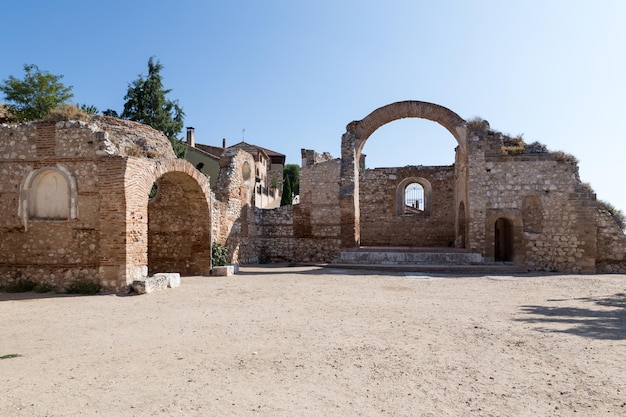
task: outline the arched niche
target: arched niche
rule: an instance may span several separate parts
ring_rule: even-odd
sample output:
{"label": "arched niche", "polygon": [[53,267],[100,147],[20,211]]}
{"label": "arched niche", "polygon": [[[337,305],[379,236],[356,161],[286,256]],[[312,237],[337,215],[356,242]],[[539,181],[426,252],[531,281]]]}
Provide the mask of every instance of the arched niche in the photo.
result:
{"label": "arched niche", "polygon": [[29,220],[59,221],[77,218],[78,214],[77,187],[75,178],[65,166],[57,165],[38,169],[31,172],[24,178],[20,187],[20,197],[18,209],[18,214],[21,218],[25,228],[27,231]]}

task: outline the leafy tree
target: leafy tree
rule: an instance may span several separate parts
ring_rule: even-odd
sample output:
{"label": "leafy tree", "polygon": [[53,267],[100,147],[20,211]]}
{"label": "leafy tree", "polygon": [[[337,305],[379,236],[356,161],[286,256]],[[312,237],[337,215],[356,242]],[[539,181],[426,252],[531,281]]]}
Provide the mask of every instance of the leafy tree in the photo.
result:
{"label": "leafy tree", "polygon": [[112,109],[107,109],[102,112],[103,116],[106,116],[119,117],[118,112]]}
{"label": "leafy tree", "polygon": [[35,65],[24,64],[25,75],[23,80],[11,76],[0,85],[0,90],[4,93],[11,116],[11,120],[20,122],[24,121],[37,120],[45,118],[51,110],[64,104],[74,95],[71,92],[72,87],[66,87],[60,80],[64,77],[61,75],[53,75],[46,71],[42,71]]}
{"label": "leafy tree", "polygon": [[183,128],[184,113],[177,100],[171,101],[165,97],[172,91],[164,88],[160,72],[163,68],[162,64],[151,57],[148,62],[148,74],[146,78],[140,74],[138,79],[129,85],[125,98],[124,110],[121,115],[122,118],[139,122],[146,124],[164,133],[171,142],[177,157],[183,157],[186,149],[182,143],[182,139],[178,139],[177,135]]}
{"label": "leafy tree", "polygon": [[293,196],[290,178],[289,176],[286,176],[283,185],[283,191],[281,199],[281,206],[290,205],[294,204],[293,203]]}
{"label": "leafy tree", "polygon": [[283,177],[285,180],[289,176],[290,180],[293,196],[300,194],[299,193],[299,175],[300,167],[296,164],[287,164],[284,168],[283,173]]}

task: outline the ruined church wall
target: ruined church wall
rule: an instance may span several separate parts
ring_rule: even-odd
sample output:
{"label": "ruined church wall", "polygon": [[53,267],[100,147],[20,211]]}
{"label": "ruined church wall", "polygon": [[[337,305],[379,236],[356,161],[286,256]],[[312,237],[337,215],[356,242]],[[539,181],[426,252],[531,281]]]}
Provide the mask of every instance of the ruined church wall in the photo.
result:
{"label": "ruined church wall", "polygon": [[499,149],[492,141],[470,140],[469,171],[470,248],[474,251],[483,253],[486,259],[494,259],[494,237],[495,223],[498,218],[507,218],[513,225],[513,261],[537,270],[550,270],[570,272],[595,272],[596,242],[596,206],[595,195],[583,187],[578,177],[578,169],[576,163],[557,154],[546,153],[510,156],[501,155],[493,149]]}
{"label": "ruined church wall", "polygon": [[[360,208],[361,246],[399,246],[440,247],[453,246],[455,238],[455,207],[454,184],[454,166],[430,167],[418,167],[408,166],[400,168],[380,168],[363,170],[360,175]],[[416,178],[428,181],[432,188],[432,192],[425,191],[425,199],[431,199],[429,211],[411,214],[398,214],[398,192],[405,194],[401,182],[410,178]]]}
{"label": "ruined church wall", "polygon": [[[18,279],[30,279],[36,282],[44,282],[62,288],[77,280],[96,280],[99,257],[99,218],[100,196],[98,192],[98,166],[93,145],[88,143],[92,138],[92,131],[84,132],[84,126],[76,123],[62,122],[57,124],[51,123],[4,125],[0,129],[0,198],[2,209],[0,217],[0,285],[7,285]],[[75,218],[57,220],[26,218],[27,225],[18,213],[20,202],[20,188],[29,174],[38,169],[61,167],[76,183],[77,201]]]}

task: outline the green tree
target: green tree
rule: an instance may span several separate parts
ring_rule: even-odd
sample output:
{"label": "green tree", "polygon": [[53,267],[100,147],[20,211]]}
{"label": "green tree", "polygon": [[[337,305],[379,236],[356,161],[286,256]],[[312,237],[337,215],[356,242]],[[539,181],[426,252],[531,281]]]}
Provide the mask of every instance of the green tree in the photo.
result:
{"label": "green tree", "polygon": [[61,75],[53,75],[46,71],[42,71],[35,65],[24,64],[25,75],[23,80],[11,76],[0,85],[0,89],[4,94],[6,103],[11,115],[11,120],[19,122],[42,119],[46,117],[51,110],[65,104],[73,95],[71,92],[72,87],[66,87],[60,80],[64,77]]}
{"label": "green tree", "polygon": [[148,74],[146,78],[140,74],[138,79],[129,85],[125,98],[124,110],[121,115],[122,118],[139,122],[146,124],[164,133],[172,144],[174,151],[178,157],[184,157],[186,148],[177,136],[183,127],[184,113],[177,100],[169,100],[166,96],[171,90],[165,89],[160,72],[163,68],[162,64],[151,57],[148,62]]}
{"label": "green tree", "polygon": [[283,171],[283,178],[285,179],[289,176],[293,196],[300,194],[299,187],[299,175],[300,167],[295,164],[286,164]]}
{"label": "green tree", "polygon": [[293,203],[293,196],[290,178],[289,176],[286,176],[284,181],[283,184],[283,191],[281,199],[281,206],[290,205],[294,204]]}

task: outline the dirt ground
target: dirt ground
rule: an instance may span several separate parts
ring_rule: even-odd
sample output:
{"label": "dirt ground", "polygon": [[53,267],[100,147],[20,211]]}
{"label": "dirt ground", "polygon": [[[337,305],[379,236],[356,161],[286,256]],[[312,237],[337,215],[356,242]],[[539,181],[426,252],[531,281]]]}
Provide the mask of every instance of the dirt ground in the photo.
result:
{"label": "dirt ground", "polygon": [[465,416],[626,416],[626,275],[547,275],[456,277],[292,267],[245,268],[235,277],[183,277],[181,287],[139,296],[74,296],[0,293],[0,416]]}

